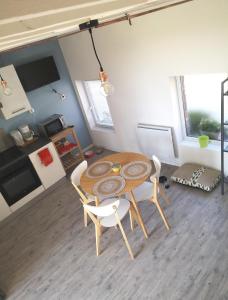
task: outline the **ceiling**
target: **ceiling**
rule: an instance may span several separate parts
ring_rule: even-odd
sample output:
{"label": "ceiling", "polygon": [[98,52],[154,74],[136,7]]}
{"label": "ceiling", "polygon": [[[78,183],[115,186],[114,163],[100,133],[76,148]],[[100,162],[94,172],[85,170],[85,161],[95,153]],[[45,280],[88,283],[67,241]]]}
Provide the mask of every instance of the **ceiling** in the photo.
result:
{"label": "ceiling", "polygon": [[78,25],[91,19],[99,19],[99,22],[104,22],[119,17],[123,16],[127,13],[130,15],[136,13],[159,7],[166,6],[167,4],[180,3],[184,0],[97,0],[12,0],[7,0],[2,3],[0,13],[0,52],[5,51],[28,44],[54,37],[58,37],[67,34],[78,31]]}

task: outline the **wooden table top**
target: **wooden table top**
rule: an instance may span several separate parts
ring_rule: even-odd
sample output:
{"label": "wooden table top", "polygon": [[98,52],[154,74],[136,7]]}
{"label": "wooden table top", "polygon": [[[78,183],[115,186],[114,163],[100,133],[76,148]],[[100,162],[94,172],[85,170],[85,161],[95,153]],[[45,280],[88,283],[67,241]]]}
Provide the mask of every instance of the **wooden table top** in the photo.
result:
{"label": "wooden table top", "polygon": [[[155,173],[155,168],[153,162],[151,162],[149,158],[148,158],[144,155],[138,153],[126,152],[122,152],[103,157],[95,162],[110,161],[114,163],[120,163],[122,167],[126,164],[127,164],[133,161],[139,161],[139,160],[152,163],[152,169],[151,174]],[[93,191],[93,186],[104,177],[114,176],[118,176],[120,175],[119,171],[118,173],[110,172],[109,174],[102,177],[96,178],[90,178],[86,176],[84,171],[84,173],[81,178],[80,183],[81,188],[86,192],[92,195],[94,194]],[[126,183],[125,187],[121,192],[120,194],[122,194],[130,192],[136,187],[143,183],[148,177],[149,176],[145,176],[139,179],[133,180],[131,180],[125,179]]]}

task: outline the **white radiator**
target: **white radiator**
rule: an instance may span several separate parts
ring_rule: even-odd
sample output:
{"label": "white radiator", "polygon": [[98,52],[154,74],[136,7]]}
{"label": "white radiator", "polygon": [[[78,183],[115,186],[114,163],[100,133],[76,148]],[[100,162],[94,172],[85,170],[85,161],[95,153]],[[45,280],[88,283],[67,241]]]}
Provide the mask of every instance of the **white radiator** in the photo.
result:
{"label": "white radiator", "polygon": [[172,128],[170,127],[139,123],[137,126],[137,137],[139,145],[141,152],[152,158],[152,155],[156,155],[162,162],[170,164],[174,163],[175,157],[175,150],[173,141]]}

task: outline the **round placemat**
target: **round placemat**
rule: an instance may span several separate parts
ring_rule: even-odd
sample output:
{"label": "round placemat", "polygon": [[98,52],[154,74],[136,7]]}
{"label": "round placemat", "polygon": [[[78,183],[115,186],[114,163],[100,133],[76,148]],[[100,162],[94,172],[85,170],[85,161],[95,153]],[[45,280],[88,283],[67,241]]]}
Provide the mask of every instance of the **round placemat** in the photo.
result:
{"label": "round placemat", "polygon": [[150,176],[149,175],[151,171],[152,167],[150,162],[140,161],[133,161],[123,166],[120,173],[125,179],[139,179],[146,176]]}
{"label": "round placemat", "polygon": [[93,191],[95,195],[99,196],[112,197],[119,193],[124,189],[125,185],[125,181],[123,177],[119,176],[109,176],[109,177],[102,179],[95,184],[93,188]]}
{"label": "round placemat", "polygon": [[86,176],[90,178],[95,178],[102,177],[106,175],[110,172],[111,172],[113,163],[109,161],[100,161],[102,162],[97,162],[93,164],[88,168],[86,172]]}

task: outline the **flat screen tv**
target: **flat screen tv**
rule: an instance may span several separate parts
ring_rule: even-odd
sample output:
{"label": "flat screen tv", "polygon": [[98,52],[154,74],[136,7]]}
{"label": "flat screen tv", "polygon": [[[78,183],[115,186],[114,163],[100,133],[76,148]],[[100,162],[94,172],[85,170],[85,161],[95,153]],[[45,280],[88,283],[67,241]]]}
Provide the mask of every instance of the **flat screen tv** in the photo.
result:
{"label": "flat screen tv", "polygon": [[49,57],[44,58],[16,67],[16,71],[23,87],[26,92],[28,92],[41,87],[45,85],[49,84],[60,79],[60,77],[53,57],[49,55]]}

